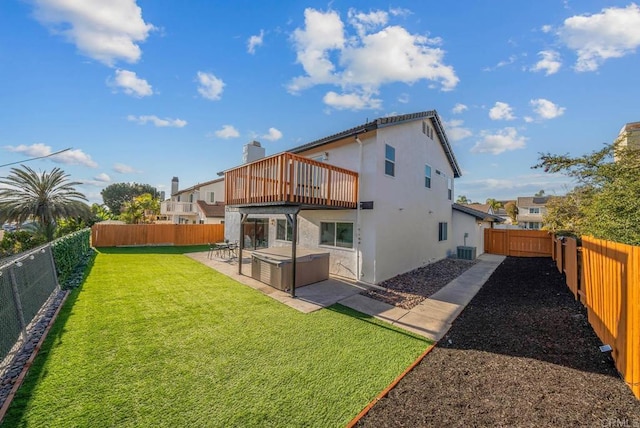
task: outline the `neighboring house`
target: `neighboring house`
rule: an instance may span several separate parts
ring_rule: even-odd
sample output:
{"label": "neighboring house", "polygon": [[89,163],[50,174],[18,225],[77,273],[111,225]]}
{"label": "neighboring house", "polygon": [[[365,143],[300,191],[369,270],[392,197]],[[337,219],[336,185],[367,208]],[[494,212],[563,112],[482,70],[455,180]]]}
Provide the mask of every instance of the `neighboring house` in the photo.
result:
{"label": "neighboring house", "polygon": [[[618,136],[615,141],[621,148],[626,147],[632,147],[640,150],[640,122],[632,122],[624,125],[620,131]],[[617,160],[617,156],[613,157]]]}
{"label": "neighboring house", "polygon": [[523,229],[530,229],[537,230],[543,228],[543,217],[546,212],[546,205],[551,196],[544,196],[538,197],[534,196],[532,197],[518,197],[517,200],[518,213],[517,218],[518,226]]}
{"label": "neighboring house", "polygon": [[161,216],[167,219],[166,221],[173,224],[217,224],[224,223],[225,209],[224,179],[221,178],[201,183],[183,190],[179,190],[179,180],[175,176],[172,181],[171,195],[171,199],[161,203]]}
{"label": "neighboring house", "polygon": [[462,174],[436,110],[381,118],[281,153],[224,171],[225,177],[227,213],[225,219],[225,238],[232,242],[241,239],[244,244],[250,237],[247,228],[261,227],[263,246],[291,246],[292,236],[297,233],[297,246],[330,252],[330,274],[374,284],[453,254],[465,241],[452,231],[454,179]]}
{"label": "neighboring house", "polygon": [[455,203],[452,205],[453,211],[452,224],[453,240],[463,246],[475,248],[475,253],[476,257],[480,255],[484,252],[484,230],[488,228],[494,228],[495,223],[501,223],[504,221],[501,217],[489,212],[493,210],[487,205],[487,211],[477,209],[474,207],[485,205],[483,204],[459,204]]}

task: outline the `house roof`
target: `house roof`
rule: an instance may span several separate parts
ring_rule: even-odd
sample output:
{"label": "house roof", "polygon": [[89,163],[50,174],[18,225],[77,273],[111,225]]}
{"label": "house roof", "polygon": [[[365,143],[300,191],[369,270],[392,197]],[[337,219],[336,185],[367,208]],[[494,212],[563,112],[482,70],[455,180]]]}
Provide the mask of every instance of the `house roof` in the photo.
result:
{"label": "house roof", "polygon": [[216,202],[213,204],[205,203],[207,202],[198,199],[197,203],[200,209],[208,218],[213,217],[225,217],[225,202]]}
{"label": "house roof", "polygon": [[489,213],[489,211],[491,207],[489,204],[484,204],[475,203],[471,204],[459,204],[485,213]]}
{"label": "house roof", "polygon": [[416,120],[430,119],[439,139],[456,178],[462,175],[460,166],[458,164],[450,144],[446,135],[440,118],[435,110],[379,118],[363,124],[303,145],[294,148],[288,151],[295,153],[299,153],[328,144],[346,137],[353,136],[385,127]]}
{"label": "house roof", "polygon": [[551,196],[546,196],[538,197],[534,196],[532,197],[517,197],[517,206],[533,207],[537,206],[541,207],[546,205]]}
{"label": "house roof", "polygon": [[453,209],[458,211],[475,217],[480,220],[494,222],[503,222],[504,220],[502,217],[484,212],[461,204],[453,203],[452,206]]}
{"label": "house roof", "polygon": [[196,190],[200,188],[201,187],[211,184],[224,180],[224,178],[218,178],[216,179],[197,184],[188,188],[180,190],[179,190],[171,195],[173,196],[179,194]]}

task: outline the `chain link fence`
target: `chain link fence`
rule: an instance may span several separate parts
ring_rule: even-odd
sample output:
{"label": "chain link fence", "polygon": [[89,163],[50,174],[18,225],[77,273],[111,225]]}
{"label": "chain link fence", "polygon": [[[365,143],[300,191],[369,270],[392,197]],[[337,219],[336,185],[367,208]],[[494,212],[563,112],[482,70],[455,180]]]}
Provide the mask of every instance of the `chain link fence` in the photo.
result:
{"label": "chain link fence", "polygon": [[37,319],[42,307],[59,287],[50,243],[10,260],[0,260],[0,373],[2,373],[11,362],[14,356],[26,339],[31,326]]}

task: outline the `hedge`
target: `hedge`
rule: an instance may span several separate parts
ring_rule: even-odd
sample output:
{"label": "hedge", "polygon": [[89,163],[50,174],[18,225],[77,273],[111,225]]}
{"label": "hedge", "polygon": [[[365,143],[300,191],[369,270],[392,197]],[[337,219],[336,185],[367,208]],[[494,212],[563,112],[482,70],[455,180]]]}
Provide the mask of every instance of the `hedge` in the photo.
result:
{"label": "hedge", "polygon": [[59,283],[63,286],[80,265],[86,262],[87,257],[92,253],[90,242],[91,231],[87,228],[62,237],[53,241],[51,245]]}

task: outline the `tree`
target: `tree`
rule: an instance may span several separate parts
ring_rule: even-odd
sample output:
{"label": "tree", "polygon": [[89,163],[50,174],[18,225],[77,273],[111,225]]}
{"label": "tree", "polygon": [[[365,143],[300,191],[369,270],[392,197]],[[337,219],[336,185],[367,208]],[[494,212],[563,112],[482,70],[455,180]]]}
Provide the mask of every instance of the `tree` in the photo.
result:
{"label": "tree", "polygon": [[565,155],[540,154],[539,163],[532,168],[543,168],[546,172],[555,173],[559,172],[574,178],[577,182],[576,188],[569,192],[561,211],[569,214],[557,226],[571,231],[579,235],[590,235],[598,238],[640,246],[640,171],[640,149],[632,147],[619,147],[616,142],[589,154],[577,157]]}
{"label": "tree", "polygon": [[514,224],[517,223],[517,216],[519,212],[516,204],[515,203],[510,201],[505,206],[505,211],[510,218]]}
{"label": "tree", "polygon": [[545,195],[545,191],[542,189],[540,190],[536,193],[533,195],[536,197],[541,197]]}
{"label": "tree", "polygon": [[147,223],[151,222],[159,213],[160,209],[160,204],[159,200],[154,198],[151,194],[147,193],[134,198],[133,200],[124,204],[120,217],[126,222],[130,224]]}
{"label": "tree", "polygon": [[498,211],[497,210],[503,207],[502,202],[492,198],[488,198],[486,201],[486,202],[493,211],[494,213]]}
{"label": "tree", "polygon": [[472,202],[466,196],[462,195],[461,195],[457,197],[456,203],[461,204],[469,204]]}
{"label": "tree", "polygon": [[94,203],[90,208],[93,218],[92,223],[109,220],[113,219],[114,215],[113,214],[106,205]]}
{"label": "tree", "polygon": [[158,192],[156,188],[148,184],[128,183],[115,183],[108,186],[101,191],[102,198],[104,203],[114,215],[119,215],[124,204],[133,200],[134,198],[147,193],[151,194],[155,198],[157,198]]}
{"label": "tree", "polygon": [[89,206],[84,202],[86,198],[83,194],[75,190],[74,186],[82,183],[68,181],[69,175],[59,168],[55,168],[49,173],[45,171],[39,174],[29,167],[22,164],[22,168],[12,168],[9,176],[0,178],[0,183],[10,187],[0,189],[0,222],[9,221],[21,223],[31,219],[35,221],[38,233],[43,235],[50,242],[54,237],[57,220],[70,217],[89,217]]}

